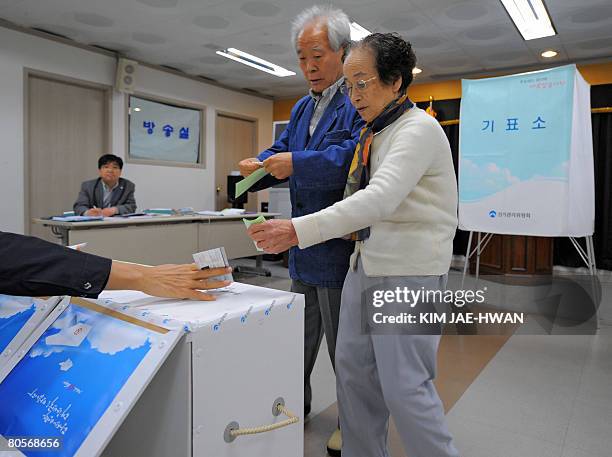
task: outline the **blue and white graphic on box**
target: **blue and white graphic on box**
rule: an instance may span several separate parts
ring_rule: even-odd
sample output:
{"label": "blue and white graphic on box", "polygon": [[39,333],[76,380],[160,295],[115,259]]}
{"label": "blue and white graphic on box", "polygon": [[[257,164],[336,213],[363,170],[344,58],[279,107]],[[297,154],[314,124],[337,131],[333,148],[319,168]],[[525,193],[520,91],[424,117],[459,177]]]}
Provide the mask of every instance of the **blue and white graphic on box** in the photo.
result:
{"label": "blue and white graphic on box", "polygon": [[152,331],[142,327],[71,303],[29,350],[0,384],[0,403],[3,409],[0,419],[0,434],[6,437],[17,436],[62,437],[63,445],[61,451],[22,451],[27,455],[57,457],[74,455],[93,428],[151,348],[150,338]]}
{"label": "blue and white graphic on box", "polygon": [[32,298],[28,297],[17,297],[4,295],[0,295],[0,352],[1,354],[4,350],[34,314],[36,310],[36,304]]}
{"label": "blue and white graphic on box", "polygon": [[459,224],[461,229],[497,233],[551,236],[569,234],[571,224],[570,219],[571,199],[580,199],[579,205],[588,207],[591,196],[588,191],[570,195],[571,181],[583,183],[587,187],[593,176],[588,176],[588,167],[572,171],[577,155],[593,156],[590,135],[590,104],[588,86],[573,64],[547,70],[508,76],[475,80],[462,80],[459,177]]}

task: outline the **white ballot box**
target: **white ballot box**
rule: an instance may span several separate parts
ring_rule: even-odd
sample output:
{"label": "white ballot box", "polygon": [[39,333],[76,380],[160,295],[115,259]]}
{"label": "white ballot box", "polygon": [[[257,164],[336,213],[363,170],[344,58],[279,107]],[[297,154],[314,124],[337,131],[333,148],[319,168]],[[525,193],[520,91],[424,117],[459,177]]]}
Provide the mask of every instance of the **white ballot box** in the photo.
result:
{"label": "white ballot box", "polygon": [[48,457],[78,456],[133,457],[303,457],[303,330],[304,296],[297,294],[234,283],[215,292],[217,301],[205,302],[159,299],[136,292],[106,292],[97,300],[64,298],[0,369],[0,451],[11,450],[10,455]]}
{"label": "white ballot box", "polygon": [[[131,301],[130,311],[163,319],[160,323],[186,325],[189,332],[179,343],[153,380],[103,453],[107,457],[239,457],[303,457],[303,319],[304,299],[302,295],[235,283],[217,294],[217,300],[212,302],[174,301],[149,298],[139,299],[137,293],[123,301]],[[230,423],[244,429],[282,422],[287,416],[273,414],[274,402],[282,398],[287,409],[299,418],[299,422],[268,432],[228,439],[227,430]],[[118,296],[104,294],[109,298],[122,301]]]}

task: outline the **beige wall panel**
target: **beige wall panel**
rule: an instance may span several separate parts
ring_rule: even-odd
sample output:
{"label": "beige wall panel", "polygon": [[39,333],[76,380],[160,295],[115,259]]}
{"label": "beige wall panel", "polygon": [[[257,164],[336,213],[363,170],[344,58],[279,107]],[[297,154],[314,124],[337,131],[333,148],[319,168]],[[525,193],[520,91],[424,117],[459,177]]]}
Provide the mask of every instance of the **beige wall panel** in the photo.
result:
{"label": "beige wall panel", "polygon": [[[238,170],[238,162],[245,158],[257,156],[256,145],[256,131],[257,127],[254,121],[241,119],[222,114],[218,114],[216,120],[216,154],[215,158],[216,166],[216,188],[221,190],[217,193],[216,202],[217,211],[230,205],[227,202],[227,175],[234,170]],[[255,194],[249,194],[248,204],[244,206],[248,211],[255,212],[259,210],[257,207],[257,198]]]}
{"label": "beige wall panel", "polygon": [[[108,93],[105,89],[83,86],[70,82],[29,75],[28,81],[27,152],[28,199],[26,213],[30,218],[61,214],[64,211],[71,210],[83,180],[97,177],[97,158],[108,151],[108,118],[109,102]],[[52,239],[46,229],[30,224],[30,234],[44,238]]]}

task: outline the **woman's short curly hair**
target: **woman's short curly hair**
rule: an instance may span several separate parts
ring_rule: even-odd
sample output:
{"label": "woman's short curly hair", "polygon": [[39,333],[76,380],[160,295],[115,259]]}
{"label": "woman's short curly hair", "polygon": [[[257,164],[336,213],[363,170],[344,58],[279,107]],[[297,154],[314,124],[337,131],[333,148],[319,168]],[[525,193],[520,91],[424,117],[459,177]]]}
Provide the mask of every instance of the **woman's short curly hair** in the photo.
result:
{"label": "woman's short curly hair", "polygon": [[378,76],[384,84],[393,84],[401,75],[402,81],[400,89],[400,93],[404,93],[413,80],[413,75],[412,71],[416,64],[416,57],[414,52],[410,43],[406,41],[397,33],[372,33],[361,40],[357,42],[353,42],[351,46],[351,50],[358,49],[367,49],[373,52]]}

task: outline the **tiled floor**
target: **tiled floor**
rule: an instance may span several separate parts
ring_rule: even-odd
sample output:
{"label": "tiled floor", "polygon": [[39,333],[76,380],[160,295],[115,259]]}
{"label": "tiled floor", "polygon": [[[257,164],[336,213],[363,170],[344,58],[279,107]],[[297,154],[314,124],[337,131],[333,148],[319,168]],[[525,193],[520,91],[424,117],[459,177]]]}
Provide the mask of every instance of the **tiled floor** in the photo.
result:
{"label": "tiled floor", "polygon": [[[605,280],[602,284],[604,301],[600,310],[600,327],[595,335],[530,335],[520,331],[512,337],[489,335],[460,336],[445,334],[440,345],[438,377],[436,384],[447,411],[448,422],[459,450],[467,457],[612,457],[612,329],[609,318],[612,305],[612,282]],[[325,457],[325,441],[336,425],[335,385],[334,376],[323,343],[313,376],[314,403],[312,412],[305,424],[305,457]],[[243,277],[238,280],[287,290],[290,284],[286,269],[272,264],[273,278]],[[389,447],[393,457],[405,456],[393,425],[390,430]]]}
{"label": "tiled floor", "polygon": [[454,433],[459,447],[466,454],[474,457],[489,456],[494,448],[496,456],[556,456],[579,455],[601,457],[612,455],[612,327],[602,327],[596,336],[539,336],[517,335],[512,337],[460,399],[448,415],[449,425]]}

